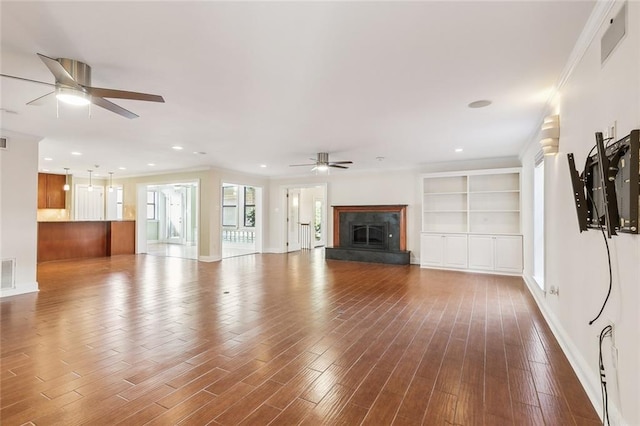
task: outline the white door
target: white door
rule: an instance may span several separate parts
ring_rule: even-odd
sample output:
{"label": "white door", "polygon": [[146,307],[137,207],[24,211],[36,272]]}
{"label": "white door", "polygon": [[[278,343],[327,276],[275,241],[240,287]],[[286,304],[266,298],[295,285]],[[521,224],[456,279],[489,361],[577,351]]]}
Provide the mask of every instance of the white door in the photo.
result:
{"label": "white door", "polygon": [[174,187],[169,193],[166,199],[168,205],[166,219],[166,232],[167,242],[179,244],[185,244],[185,213],[186,209],[185,205],[186,193],[186,188],[183,186]]}
{"label": "white door", "polygon": [[443,266],[455,268],[467,268],[467,254],[468,248],[466,235],[446,235],[444,238],[444,251]]}
{"label": "white door", "polygon": [[495,236],[495,270],[507,272],[521,273],[523,268],[522,253],[522,236]]}
{"label": "white door", "polygon": [[420,261],[422,266],[443,266],[443,246],[444,236],[440,234],[427,234],[423,233],[421,236],[421,242]]}
{"label": "white door", "polygon": [[287,252],[296,251],[301,250],[300,241],[300,189],[287,189]]}
{"label": "white door", "polygon": [[494,270],[494,237],[485,235],[469,235],[468,240],[469,249],[468,260],[470,269],[485,270]]}
{"label": "white door", "polygon": [[324,208],[324,201],[319,198],[314,198],[313,215],[313,227],[312,231],[313,239],[313,247],[325,246],[325,243]]}

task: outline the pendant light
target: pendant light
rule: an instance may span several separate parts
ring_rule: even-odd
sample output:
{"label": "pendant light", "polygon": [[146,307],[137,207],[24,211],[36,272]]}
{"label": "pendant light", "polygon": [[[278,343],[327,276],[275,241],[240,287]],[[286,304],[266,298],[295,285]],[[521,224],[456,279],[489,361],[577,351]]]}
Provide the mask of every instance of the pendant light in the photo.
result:
{"label": "pendant light", "polygon": [[109,172],[109,192],[113,192],[112,179],[112,177],[114,172]]}
{"label": "pendant light", "polygon": [[65,183],[63,187],[64,192],[65,191],[69,191],[70,190],[70,186],[68,182],[68,176],[69,168],[64,168],[65,170]]}
{"label": "pendant light", "polygon": [[87,190],[90,192],[94,191],[93,190],[92,181],[92,170],[88,170],[89,174],[89,185]]}

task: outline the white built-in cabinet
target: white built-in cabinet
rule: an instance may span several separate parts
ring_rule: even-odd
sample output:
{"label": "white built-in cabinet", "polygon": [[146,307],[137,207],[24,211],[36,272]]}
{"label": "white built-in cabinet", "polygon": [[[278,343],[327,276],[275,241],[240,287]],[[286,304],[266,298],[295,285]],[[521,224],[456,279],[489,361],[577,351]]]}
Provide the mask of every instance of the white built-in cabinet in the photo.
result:
{"label": "white built-in cabinet", "polygon": [[522,274],[522,237],[520,233],[520,168],[510,168],[448,173],[426,174],[421,176],[422,190],[422,225],[421,246],[421,266],[428,267],[476,270],[513,274]]}
{"label": "white built-in cabinet", "polygon": [[520,274],[522,271],[522,237],[518,235],[474,235],[468,235],[468,269],[477,270],[499,272]]}
{"label": "white built-in cabinet", "polygon": [[421,236],[421,265],[425,266],[453,268],[467,268],[467,236],[455,234],[441,234],[423,233]]}

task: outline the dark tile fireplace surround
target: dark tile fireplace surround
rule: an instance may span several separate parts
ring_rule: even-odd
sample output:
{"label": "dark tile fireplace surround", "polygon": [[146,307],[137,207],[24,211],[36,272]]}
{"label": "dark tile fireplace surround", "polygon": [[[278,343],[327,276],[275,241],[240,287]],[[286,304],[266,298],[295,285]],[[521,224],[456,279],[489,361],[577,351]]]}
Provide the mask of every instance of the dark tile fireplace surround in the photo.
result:
{"label": "dark tile fireplace surround", "polygon": [[333,225],[334,229],[333,242],[334,246],[325,248],[325,259],[345,260],[378,263],[399,264],[409,264],[410,252],[406,250],[406,205],[377,205],[373,206],[333,206]]}

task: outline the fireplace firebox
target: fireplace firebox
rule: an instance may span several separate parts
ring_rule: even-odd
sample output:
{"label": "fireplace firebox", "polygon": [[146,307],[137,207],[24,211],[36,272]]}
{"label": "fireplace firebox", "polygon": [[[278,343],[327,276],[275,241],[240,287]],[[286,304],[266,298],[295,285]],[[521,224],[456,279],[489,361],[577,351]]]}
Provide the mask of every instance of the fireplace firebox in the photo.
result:
{"label": "fireplace firebox", "polygon": [[350,246],[357,248],[386,249],[388,248],[387,238],[388,236],[388,223],[375,223],[371,224],[361,223],[350,223]]}

